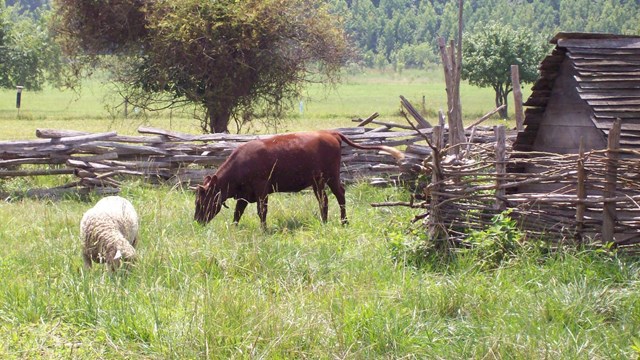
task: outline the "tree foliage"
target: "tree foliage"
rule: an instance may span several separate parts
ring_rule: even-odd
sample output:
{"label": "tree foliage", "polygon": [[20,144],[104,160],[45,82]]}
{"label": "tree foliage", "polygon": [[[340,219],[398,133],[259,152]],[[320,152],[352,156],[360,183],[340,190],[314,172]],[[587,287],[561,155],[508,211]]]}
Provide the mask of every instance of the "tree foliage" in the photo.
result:
{"label": "tree foliage", "polygon": [[46,24],[46,18],[36,16],[15,6],[6,7],[0,2],[0,88],[14,88],[19,85],[32,90],[40,90],[47,81],[57,82],[59,71],[61,66],[59,49],[51,39]]}
{"label": "tree foliage", "polygon": [[[456,38],[457,13],[456,2],[443,0],[323,0],[329,2],[333,13],[345,18],[345,30],[362,55],[363,65],[374,66],[419,67],[439,60],[436,39],[441,36],[448,40]],[[640,34],[640,22],[636,21],[640,13],[640,2],[628,0],[575,0],[569,1],[547,0],[485,0],[481,1],[465,1],[464,17],[465,29],[473,32],[476,27],[482,28],[489,20],[518,29],[527,29],[533,33],[541,34],[543,38],[549,39],[559,31],[580,31],[603,32],[618,34]],[[106,23],[102,19],[108,15],[110,9],[121,9],[132,3],[131,9],[139,9],[138,0],[122,1],[98,1],[110,5],[87,20],[98,19],[97,23]],[[23,8],[45,7],[49,0],[6,0],[10,3],[20,3]],[[98,9],[94,0],[73,2],[78,5]],[[119,15],[113,19],[128,19],[127,24],[143,24],[131,17]],[[127,36],[132,34],[123,28],[121,32],[112,35]],[[119,22],[112,22],[110,26],[118,26]],[[94,24],[90,21],[86,25],[93,28]]]}
{"label": "tree foliage", "polygon": [[5,0],[5,4],[8,6],[15,6],[21,12],[29,12],[33,13],[44,9],[49,7],[50,1],[48,0]]}
{"label": "tree foliage", "polygon": [[[443,37],[448,40],[455,40],[457,31],[457,2],[441,0],[331,0],[341,14],[345,14],[346,31],[361,50],[363,63],[371,67],[391,64],[395,66],[420,67],[426,63],[438,61],[437,37]],[[491,21],[517,29],[524,29],[533,34],[540,34],[543,39],[549,39],[559,31],[581,31],[604,32],[618,34],[640,34],[640,22],[636,21],[640,13],[640,2],[627,0],[575,0],[569,1],[547,0],[485,0],[481,1],[464,1],[464,29],[471,33],[483,28],[487,22]],[[425,44],[430,51],[424,53]]]}
{"label": "tree foliage", "polygon": [[[494,89],[496,107],[507,104],[508,95],[513,89],[511,81],[511,65],[519,65],[520,81],[524,83],[533,83],[538,77],[537,68],[539,63],[546,53],[546,49],[542,46],[542,41],[528,31],[524,30],[514,30],[510,27],[490,22],[486,27],[477,30],[472,34],[464,36],[462,57],[463,55],[462,79],[468,80],[470,84],[482,87],[490,87]],[[506,118],[507,110],[506,106],[500,114]]]}
{"label": "tree foliage", "polygon": [[139,106],[150,109],[197,104],[203,114],[203,130],[210,132],[226,132],[231,118],[240,124],[253,119],[257,115],[268,115],[273,119],[279,118],[288,102],[298,95],[304,82],[312,80],[311,73],[322,75],[320,79],[333,81],[348,58],[349,49],[340,24],[336,23],[323,3],[316,1],[275,0],[217,1],[183,0],[140,0],[125,2],[114,0],[93,0],[91,6],[84,6],[85,0],[57,0],[58,28],[66,53],[80,57],[86,55],[95,60],[106,54],[118,56],[118,61],[110,69],[126,97]]}
{"label": "tree foliage", "polygon": [[[335,78],[337,65],[343,61],[348,50],[343,39],[344,33],[356,48],[353,52],[363,66],[385,68],[390,66],[399,71],[406,67],[418,68],[440,61],[436,39],[457,40],[457,2],[442,0],[325,0],[305,1],[283,0],[232,0],[204,1],[182,0],[54,0],[57,17],[54,23],[66,53],[73,55],[70,64],[75,75],[81,75],[84,68],[78,65],[100,60],[103,65],[108,64],[123,96],[143,107],[153,108],[197,103],[207,132],[226,130],[225,119],[230,118],[240,125],[266,114],[278,115],[300,88],[300,80],[307,80],[312,70],[319,70],[328,80]],[[540,47],[559,31],[589,31],[619,34],[640,34],[640,2],[628,0],[485,0],[464,2],[464,28],[468,37],[486,31],[488,21],[531,34],[532,47]],[[21,4],[21,10],[47,5],[50,0],[6,0]],[[506,81],[503,87],[497,86],[496,104],[500,104],[511,89]],[[527,81],[526,68],[521,64],[521,80]],[[274,72],[265,72],[265,62],[273,67]],[[238,86],[231,91],[227,86],[241,83],[245,89]],[[0,70],[9,66],[1,57]],[[479,65],[463,65],[471,76],[471,67]],[[260,50],[249,56],[247,48]],[[331,16],[344,20],[340,23],[331,20]],[[225,47],[212,36],[225,40]],[[487,63],[496,60],[488,53]],[[245,30],[250,27],[257,30],[253,33]],[[299,48],[305,53],[293,51]]]}
{"label": "tree foliage", "polygon": [[56,16],[52,24],[54,29],[58,34],[58,40],[63,46],[65,53],[75,56],[82,54],[93,55],[101,55],[126,52],[130,49],[137,49],[144,45],[146,33],[145,11],[147,0],[132,0],[128,1],[116,0],[56,0],[54,4]]}

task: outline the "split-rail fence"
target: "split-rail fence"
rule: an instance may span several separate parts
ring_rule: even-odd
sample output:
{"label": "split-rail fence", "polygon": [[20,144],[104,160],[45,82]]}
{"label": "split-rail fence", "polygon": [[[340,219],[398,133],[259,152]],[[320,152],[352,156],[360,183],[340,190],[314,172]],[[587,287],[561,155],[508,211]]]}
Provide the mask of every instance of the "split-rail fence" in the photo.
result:
{"label": "split-rail fence", "polygon": [[[37,140],[0,141],[0,179],[4,178],[54,175],[65,176],[67,183],[50,189],[31,189],[25,194],[36,196],[54,196],[77,191],[84,192],[113,193],[118,192],[122,179],[136,177],[152,183],[187,184],[199,184],[206,174],[211,174],[230,154],[239,145],[253,139],[268,137],[273,135],[204,134],[195,135],[142,126],[137,130],[141,135],[119,135],[115,132],[92,133],[70,130],[40,129],[36,131]],[[363,144],[379,144],[396,147],[401,146],[406,153],[407,162],[401,166],[393,157],[380,152],[354,149],[348,146],[343,147],[341,175],[344,182],[363,180],[376,184],[385,184],[403,181],[403,172],[401,167],[420,163],[429,149],[425,145],[415,144],[423,139],[416,131],[405,126],[387,123],[374,128],[366,127],[378,114],[374,114],[366,120],[359,119],[359,127],[337,129],[356,142]]]}

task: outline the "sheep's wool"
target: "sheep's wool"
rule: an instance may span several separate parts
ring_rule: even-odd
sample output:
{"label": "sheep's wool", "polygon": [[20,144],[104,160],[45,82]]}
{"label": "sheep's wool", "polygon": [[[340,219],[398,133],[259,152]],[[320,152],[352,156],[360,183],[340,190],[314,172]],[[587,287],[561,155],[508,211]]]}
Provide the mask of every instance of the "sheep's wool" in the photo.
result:
{"label": "sheep's wool", "polygon": [[136,256],[135,246],[137,242],[138,228],[138,216],[132,204],[127,200],[119,196],[108,196],[97,202],[95,206],[87,211],[82,218],[80,226],[81,237],[83,241],[83,256],[85,265],[90,267],[92,262],[108,263],[114,269],[119,266],[121,260],[129,262],[134,261]]}

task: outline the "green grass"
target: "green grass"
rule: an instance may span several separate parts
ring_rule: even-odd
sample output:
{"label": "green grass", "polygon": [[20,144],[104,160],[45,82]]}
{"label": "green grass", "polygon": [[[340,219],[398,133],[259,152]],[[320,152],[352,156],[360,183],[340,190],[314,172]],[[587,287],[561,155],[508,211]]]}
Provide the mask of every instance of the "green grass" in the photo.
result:
{"label": "green grass", "polygon": [[[126,182],[121,194],[132,201],[141,218],[139,261],[129,273],[108,273],[100,265],[86,271],[82,265],[79,223],[83,213],[97,200],[96,195],[85,201],[71,197],[56,201],[8,198],[0,204],[0,359],[70,358],[77,359],[307,358],[530,359],[628,359],[640,356],[640,261],[628,255],[569,248],[555,253],[543,247],[523,246],[499,262],[479,251],[465,251],[446,258],[426,252],[423,227],[409,223],[419,211],[407,208],[374,208],[368,204],[381,201],[407,201],[409,195],[400,188],[374,188],[364,184],[347,186],[348,226],[340,226],[338,206],[331,194],[328,224],[319,222],[317,202],[309,191],[298,194],[276,194],[270,198],[267,231],[261,231],[255,207],[250,206],[238,226],[231,225],[232,210],[224,209],[208,226],[193,223],[194,195],[187,189],[151,186],[134,181]],[[357,76],[321,101],[319,88],[309,89],[315,100],[306,103],[305,116],[292,116],[288,129],[346,126],[353,115],[366,116],[377,110],[383,119],[397,119],[397,94],[420,100],[423,93],[435,109],[443,82],[434,74],[404,72],[403,76],[373,73]],[[0,117],[1,139],[34,138],[35,128],[60,128],[95,131],[114,130],[133,134],[140,123],[176,130],[198,132],[188,118],[111,119],[98,100],[84,97],[71,109],[61,94],[49,90],[41,93],[37,109],[28,94],[22,118],[15,117],[13,92],[1,93]],[[0,180],[1,192],[55,185],[62,180],[44,178]],[[467,119],[491,109],[491,97],[479,101]],[[463,95],[480,98],[481,90],[465,87]],[[499,239],[501,234],[489,231],[485,233]]]}
{"label": "green grass", "polygon": [[[302,99],[304,111],[301,115],[298,106],[291,110],[289,118],[276,130],[280,132],[355,126],[351,118],[365,118],[375,112],[380,114],[379,120],[406,124],[406,120],[400,115],[400,95],[405,96],[433,124],[437,123],[439,110],[446,110],[446,94],[441,68],[428,70],[406,70],[401,74],[373,71],[344,76],[343,83],[335,88],[327,87],[321,84],[310,85]],[[191,133],[200,133],[199,122],[187,111],[164,112],[160,114],[133,115],[133,109],[128,109],[131,115],[127,120],[122,117],[122,107],[113,110],[121,101],[108,94],[99,78],[86,82],[79,93],[50,89],[40,92],[23,91],[20,114],[15,107],[15,90],[0,90],[0,139],[34,139],[36,129],[45,127],[60,129],[83,129],[96,132],[116,130],[123,134],[136,134],[140,124]],[[462,83],[461,94],[465,122],[469,123],[495,108],[493,90],[486,88],[482,89]],[[496,117],[489,120],[486,124],[506,123]],[[257,131],[272,131],[258,128]],[[512,125],[513,120],[506,122]]]}
{"label": "green grass", "polygon": [[250,207],[238,226],[230,225],[232,210],[225,209],[206,227],[192,222],[193,196],[187,191],[131,183],[122,194],[132,200],[141,217],[140,261],[128,275],[106,273],[103,268],[83,269],[77,228],[83,211],[92,204],[70,199],[57,202],[25,200],[0,204],[0,217],[5,221],[0,234],[0,358],[249,358],[492,358],[625,359],[633,356],[632,346],[640,330],[640,269],[634,259],[589,251],[548,254],[530,250],[493,269],[479,267],[476,256],[463,255],[447,260],[431,258],[418,269],[394,255],[390,244],[399,237],[412,238],[406,230],[415,210],[404,208],[371,208],[369,202],[406,199],[406,194],[397,189],[379,189],[360,184],[346,189],[350,226],[340,226],[337,207],[332,197],[329,223],[322,225],[312,193],[273,195],[266,232],[261,231],[255,209]]}

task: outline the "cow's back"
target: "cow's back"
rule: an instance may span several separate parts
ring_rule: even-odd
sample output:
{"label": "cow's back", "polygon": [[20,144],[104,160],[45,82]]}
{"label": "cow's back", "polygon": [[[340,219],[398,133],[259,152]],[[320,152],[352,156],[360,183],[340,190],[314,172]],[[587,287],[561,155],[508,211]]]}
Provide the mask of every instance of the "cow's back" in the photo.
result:
{"label": "cow's back", "polygon": [[265,182],[275,191],[287,192],[298,191],[310,186],[320,177],[326,178],[339,176],[341,153],[341,144],[338,138],[330,132],[318,131],[279,135],[267,139],[255,140],[247,143],[238,148],[228,162],[232,163],[233,177],[238,181],[246,183],[250,186],[259,186]]}

